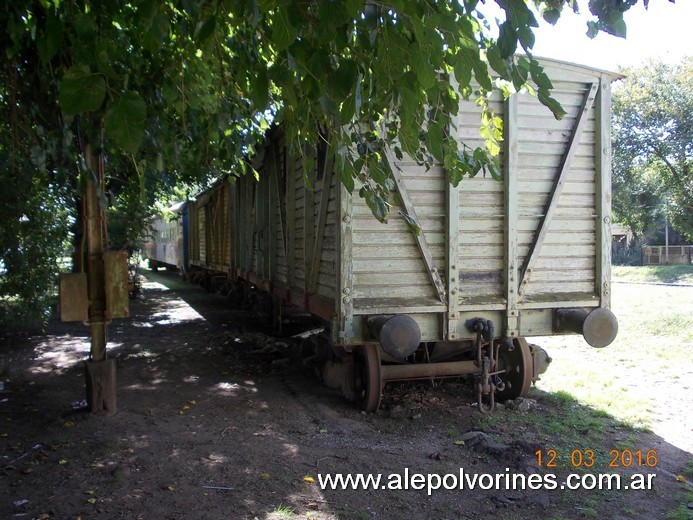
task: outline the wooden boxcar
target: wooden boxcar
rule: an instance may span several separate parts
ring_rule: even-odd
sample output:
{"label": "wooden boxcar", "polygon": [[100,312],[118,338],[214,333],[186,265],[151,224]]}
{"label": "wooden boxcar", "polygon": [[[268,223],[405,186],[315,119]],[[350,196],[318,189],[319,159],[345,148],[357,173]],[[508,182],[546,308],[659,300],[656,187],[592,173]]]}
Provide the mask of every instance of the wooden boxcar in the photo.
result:
{"label": "wooden boxcar", "polygon": [[[480,409],[492,409],[495,399],[523,396],[551,359],[539,348],[528,344],[524,337],[581,332],[593,346],[604,346],[614,339],[618,327],[610,306],[610,87],[614,75],[599,70],[548,60],[543,63],[555,86],[554,95],[568,113],[559,121],[533,96],[519,93],[506,101],[494,97],[493,109],[504,119],[503,182],[483,175],[463,180],[456,188],[447,181],[442,164],[428,170],[412,161],[390,159],[402,210],[416,220],[422,231],[417,237],[395,210],[387,225],[377,221],[357,192],[349,193],[339,181],[331,162],[316,138],[314,169],[304,172],[301,161],[289,152],[280,130],[271,134],[255,161],[261,180],[246,175],[234,185],[230,273],[270,295],[275,313],[288,304],[304,309],[329,324],[330,338],[317,347],[326,380],[354,395],[367,411],[378,408],[383,383],[393,380],[468,375],[476,376]],[[479,133],[480,109],[471,101],[463,101],[451,136],[472,147],[483,146]]]}
{"label": "wooden boxcar", "polygon": [[194,276],[201,276],[200,281],[208,288],[213,288],[218,280],[226,280],[232,272],[231,257],[232,244],[236,234],[231,221],[231,212],[233,192],[232,187],[227,181],[220,181],[191,200],[187,202],[187,223],[184,229],[187,241],[187,257],[188,271]]}
{"label": "wooden boxcar", "polygon": [[176,269],[184,269],[187,256],[184,245],[186,240],[186,234],[184,230],[187,225],[185,221],[186,203],[179,203],[169,209],[176,216],[172,218],[158,217],[152,219],[149,231],[142,248],[142,258],[148,261],[149,267],[155,270],[161,267]]}

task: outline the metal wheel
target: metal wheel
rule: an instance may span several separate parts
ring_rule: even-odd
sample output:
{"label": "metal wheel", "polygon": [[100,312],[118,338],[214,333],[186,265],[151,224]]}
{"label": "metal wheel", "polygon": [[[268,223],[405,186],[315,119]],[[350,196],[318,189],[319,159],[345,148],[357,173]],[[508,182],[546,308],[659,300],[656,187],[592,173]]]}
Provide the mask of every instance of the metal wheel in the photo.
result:
{"label": "metal wheel", "polygon": [[501,344],[498,355],[498,370],[506,370],[505,374],[499,376],[502,381],[505,385],[504,390],[495,392],[497,400],[508,400],[526,396],[529,391],[532,382],[533,368],[531,352],[527,341],[523,338],[517,338],[513,340],[513,349],[508,348],[505,344]]}
{"label": "metal wheel", "polygon": [[380,363],[377,347],[373,346],[357,346],[354,351],[354,376],[356,399],[362,410],[373,412],[378,409],[381,401],[382,385]]}

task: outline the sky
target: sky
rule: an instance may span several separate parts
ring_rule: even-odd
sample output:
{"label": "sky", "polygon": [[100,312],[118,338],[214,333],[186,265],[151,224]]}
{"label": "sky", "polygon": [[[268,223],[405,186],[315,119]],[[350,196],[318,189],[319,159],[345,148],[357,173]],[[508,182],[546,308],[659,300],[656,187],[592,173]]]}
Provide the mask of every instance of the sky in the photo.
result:
{"label": "sky", "polygon": [[[536,34],[534,56],[551,58],[613,71],[621,67],[639,66],[646,63],[648,59],[658,58],[668,63],[677,63],[685,56],[693,56],[693,0],[677,0],[676,5],[666,0],[651,0],[647,11],[641,1],[624,14],[627,27],[627,36],[625,40],[602,32],[592,41],[586,35],[586,16],[573,14],[571,10],[566,9],[555,27],[539,19],[540,26]],[[587,0],[579,3],[583,11],[588,12]]]}

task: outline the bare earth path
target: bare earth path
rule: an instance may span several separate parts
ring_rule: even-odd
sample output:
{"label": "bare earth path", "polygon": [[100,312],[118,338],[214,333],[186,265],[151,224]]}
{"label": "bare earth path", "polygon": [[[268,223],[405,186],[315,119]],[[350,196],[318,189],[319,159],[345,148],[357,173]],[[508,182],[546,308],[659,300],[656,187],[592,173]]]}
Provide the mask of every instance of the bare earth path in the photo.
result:
{"label": "bare earth path", "polygon": [[[7,337],[0,339],[0,378],[5,382],[0,398],[0,518],[252,519],[289,518],[340,519],[482,518],[533,519],[612,518],[663,518],[680,503],[684,487],[674,477],[685,472],[690,456],[654,435],[627,431],[640,445],[658,449],[660,466],[637,471],[657,474],[654,490],[616,490],[478,489],[434,490],[430,495],[423,489],[321,490],[317,475],[333,473],[383,473],[383,485],[390,474],[458,474],[546,475],[547,468],[538,468],[534,452],[559,446],[561,442],[529,430],[502,426],[521,414],[532,414],[533,420],[548,421],[561,406],[541,392],[532,390],[532,411],[500,409],[493,423],[485,422],[471,405],[472,397],[464,383],[452,380],[434,388],[429,384],[387,386],[383,408],[376,414],[364,414],[339,395],[323,386],[294,354],[291,338],[273,338],[244,310],[232,309],[221,296],[211,295],[168,274],[151,274],[144,288],[144,298],[132,302],[131,318],[111,325],[111,355],[118,363],[118,412],[112,415],[91,415],[75,408],[84,397],[81,362],[89,351],[85,326],[52,323],[46,335],[27,338]],[[601,442],[607,452],[625,432],[615,421]],[[571,470],[555,468],[559,484]]]}

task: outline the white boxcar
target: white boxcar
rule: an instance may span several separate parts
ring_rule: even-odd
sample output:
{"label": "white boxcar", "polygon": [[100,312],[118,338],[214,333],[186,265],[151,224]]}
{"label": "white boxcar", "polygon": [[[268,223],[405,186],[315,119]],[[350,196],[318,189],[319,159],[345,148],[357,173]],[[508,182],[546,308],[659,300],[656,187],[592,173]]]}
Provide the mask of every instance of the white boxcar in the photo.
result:
{"label": "white boxcar", "polygon": [[[504,119],[503,181],[481,175],[463,180],[456,188],[449,183],[442,165],[428,170],[412,161],[391,161],[402,209],[417,220],[422,232],[417,237],[402,218],[392,217],[386,225],[377,221],[357,192],[349,193],[338,179],[323,149],[316,144],[314,171],[302,171],[302,162],[288,153],[280,129],[271,134],[256,164],[261,174],[259,182],[247,175],[235,185],[232,264],[233,274],[271,295],[275,315],[286,304],[296,305],[329,323],[330,341],[315,342],[326,379],[354,396],[367,411],[378,408],[383,383],[392,380],[469,375],[476,377],[480,410],[492,409],[495,399],[523,396],[550,360],[543,350],[527,343],[524,337],[581,332],[593,346],[604,346],[614,339],[618,325],[610,310],[610,90],[613,73],[544,59],[543,64],[554,85],[554,94],[568,114],[560,121],[532,95],[518,94],[503,102],[499,94],[492,107]],[[452,136],[472,147],[484,145],[479,135],[480,108],[464,100]]]}

